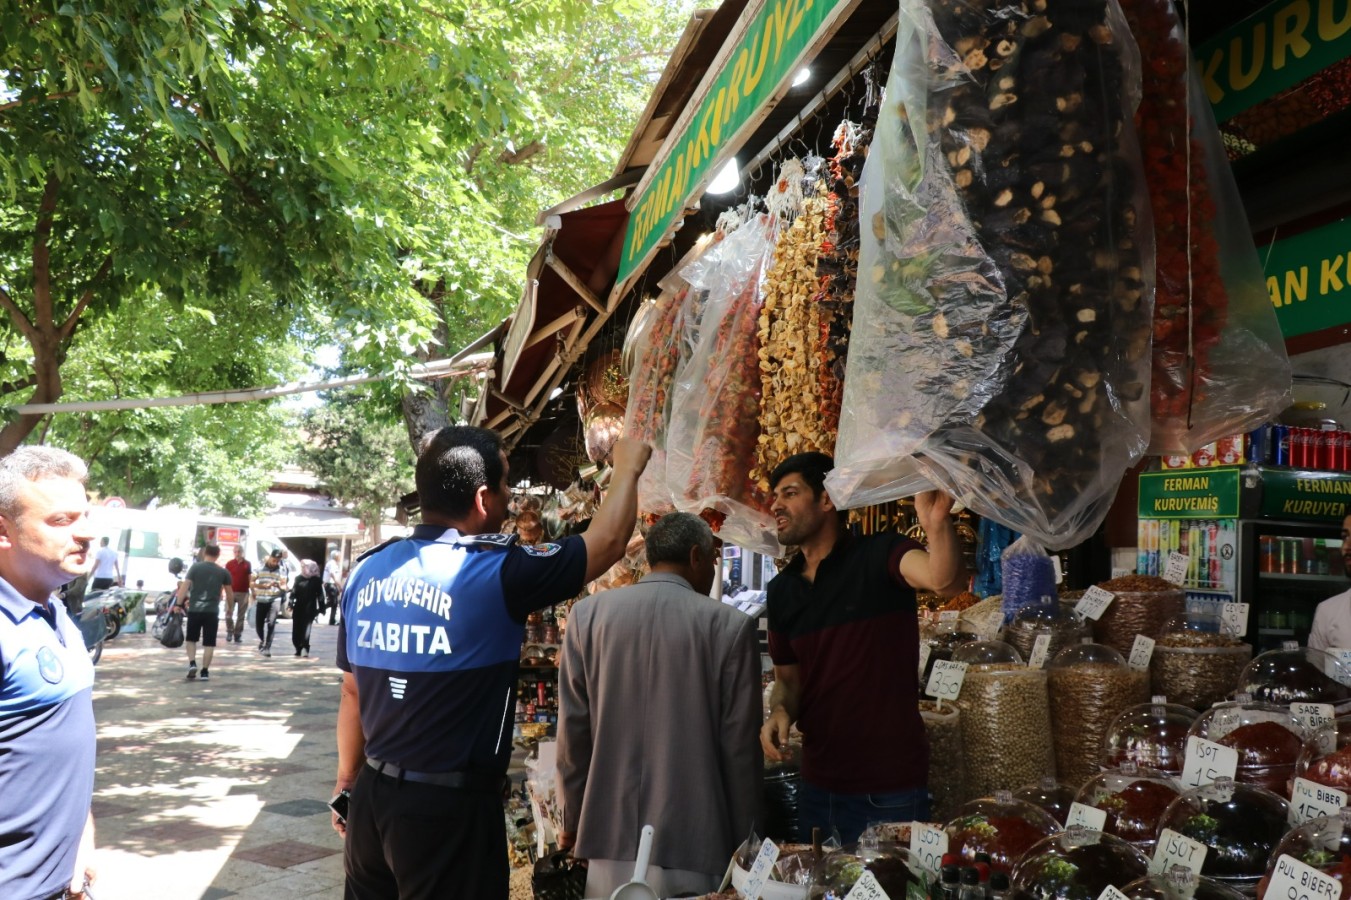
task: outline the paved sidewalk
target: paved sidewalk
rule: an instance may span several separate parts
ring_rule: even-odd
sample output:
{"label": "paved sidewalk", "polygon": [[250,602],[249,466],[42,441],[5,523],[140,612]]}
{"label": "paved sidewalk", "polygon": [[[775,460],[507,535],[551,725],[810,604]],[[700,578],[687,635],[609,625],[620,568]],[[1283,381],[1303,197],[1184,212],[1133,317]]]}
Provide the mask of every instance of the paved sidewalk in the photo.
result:
{"label": "paved sidewalk", "polygon": [[289,621],[279,621],[271,659],[260,656],[251,627],[243,643],[218,646],[209,682],[187,681],[185,651],[164,649],[148,635],[123,635],[108,644],[96,671],[94,706],[98,727],[97,779],[92,808],[96,819],[99,877],[94,893],[98,900],[274,900],[342,897],[342,840],[332,831],[326,803],[332,791],[336,766],[335,725],[341,675],[333,664],[337,630],[324,620],[313,625],[310,658],[295,658]]}

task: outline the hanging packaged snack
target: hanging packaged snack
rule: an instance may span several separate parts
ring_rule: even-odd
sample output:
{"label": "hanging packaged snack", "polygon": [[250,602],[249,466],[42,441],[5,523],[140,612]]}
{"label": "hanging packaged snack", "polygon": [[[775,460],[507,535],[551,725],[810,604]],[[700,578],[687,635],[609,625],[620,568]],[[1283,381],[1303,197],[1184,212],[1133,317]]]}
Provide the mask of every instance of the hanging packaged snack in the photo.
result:
{"label": "hanging packaged snack", "polygon": [[773,519],[768,513],[767,495],[749,478],[759,436],[760,382],[758,364],[758,326],[763,273],[774,246],[775,228],[769,217],[756,216],[726,237],[705,257],[709,263],[682,271],[692,290],[707,292],[690,354],[677,371],[667,434],[667,476],[676,508],[703,515],[726,542],[773,556],[779,552]]}
{"label": "hanging packaged snack", "polygon": [[1253,239],[1209,100],[1194,66],[1176,6],[1169,0],[1119,0],[1144,58],[1141,101],[1136,115],[1155,232],[1156,271],[1151,390],[1152,434],[1150,454],[1188,454],[1219,437],[1249,431],[1274,418],[1289,403],[1290,365]]}
{"label": "hanging packaged snack", "polygon": [[840,434],[828,487],[837,505],[847,508],[894,499],[936,484],[976,511],[1056,549],[1080,543],[1101,523],[1126,468],[1141,456],[1148,441],[1148,378],[1154,252],[1132,113],[1140,79],[1137,51],[1114,0],[1097,0],[1060,7],[998,0],[984,7],[954,0],[904,0],[890,81],[863,179],[860,267]]}
{"label": "hanging packaged snack", "polygon": [[1001,561],[1003,592],[1001,601],[1006,626],[1025,610],[1055,611],[1057,598],[1055,563],[1043,547],[1036,541],[1024,536],[1013,542],[1002,554]]}
{"label": "hanging packaged snack", "polygon": [[[652,521],[675,509],[666,483],[665,440],[674,376],[679,360],[679,336],[688,287],[677,291],[664,293],[644,306],[643,319],[645,326],[633,332],[628,402],[624,417],[625,431],[629,436],[647,443],[653,448],[652,456],[637,485],[639,515]],[[626,345],[626,357],[630,356]]]}

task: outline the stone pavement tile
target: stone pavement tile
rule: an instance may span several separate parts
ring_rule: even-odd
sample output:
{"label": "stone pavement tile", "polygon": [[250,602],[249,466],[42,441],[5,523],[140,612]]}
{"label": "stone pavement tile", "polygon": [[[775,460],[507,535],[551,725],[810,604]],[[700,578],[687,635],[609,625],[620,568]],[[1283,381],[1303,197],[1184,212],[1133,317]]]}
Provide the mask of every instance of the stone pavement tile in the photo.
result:
{"label": "stone pavement tile", "polygon": [[129,830],[129,834],[156,842],[173,844],[194,842],[203,838],[223,837],[228,831],[192,821],[171,821]]}
{"label": "stone pavement tile", "polygon": [[139,812],[139,807],[98,799],[94,799],[91,805],[91,809],[96,821],[100,821],[126,815],[130,813]]}
{"label": "stone pavement tile", "polygon": [[273,843],[249,850],[237,850],[232,856],[236,859],[241,859],[279,868],[288,868],[295,865],[338,853],[333,849],[295,841],[288,840]]}
{"label": "stone pavement tile", "polygon": [[201,896],[198,900],[223,900],[226,898],[237,896],[235,892],[213,887],[209,887]]}
{"label": "stone pavement tile", "polygon": [[343,896],[343,882],[320,877],[310,873],[294,872],[282,878],[249,888],[238,890],[232,895],[232,900],[280,900],[280,898],[320,898],[338,900]]}
{"label": "stone pavement tile", "polygon": [[324,801],[308,799],[296,799],[265,805],[263,812],[295,817],[319,815],[329,816],[330,809]]}

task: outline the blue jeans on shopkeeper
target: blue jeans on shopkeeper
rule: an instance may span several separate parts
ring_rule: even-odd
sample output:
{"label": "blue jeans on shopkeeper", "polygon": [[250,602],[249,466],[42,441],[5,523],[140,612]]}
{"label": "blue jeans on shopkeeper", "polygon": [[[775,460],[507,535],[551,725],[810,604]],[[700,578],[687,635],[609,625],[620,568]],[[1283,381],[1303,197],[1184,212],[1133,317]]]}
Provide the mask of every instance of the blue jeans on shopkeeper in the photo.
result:
{"label": "blue jeans on shopkeeper", "polygon": [[813,827],[821,828],[822,840],[829,840],[833,831],[837,831],[843,844],[855,843],[868,825],[875,823],[927,821],[930,814],[930,796],[926,787],[895,792],[854,794],[831,792],[812,785],[804,780],[799,795],[798,823],[799,827],[798,842],[811,843]]}

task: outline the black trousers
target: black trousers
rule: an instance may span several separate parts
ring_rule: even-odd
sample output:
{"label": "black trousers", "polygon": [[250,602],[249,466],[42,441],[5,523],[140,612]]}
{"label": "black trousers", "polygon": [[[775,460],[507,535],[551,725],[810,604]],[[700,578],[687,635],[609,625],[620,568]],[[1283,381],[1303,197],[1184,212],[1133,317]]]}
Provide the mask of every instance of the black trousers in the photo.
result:
{"label": "black trousers", "polygon": [[352,790],[345,844],[346,900],[508,900],[509,878],[505,826],[500,793],[463,790],[394,779],[364,765]]}
{"label": "black trousers", "polygon": [[258,601],[255,605],[255,624],[258,637],[265,647],[271,648],[277,617],[277,601]]}

